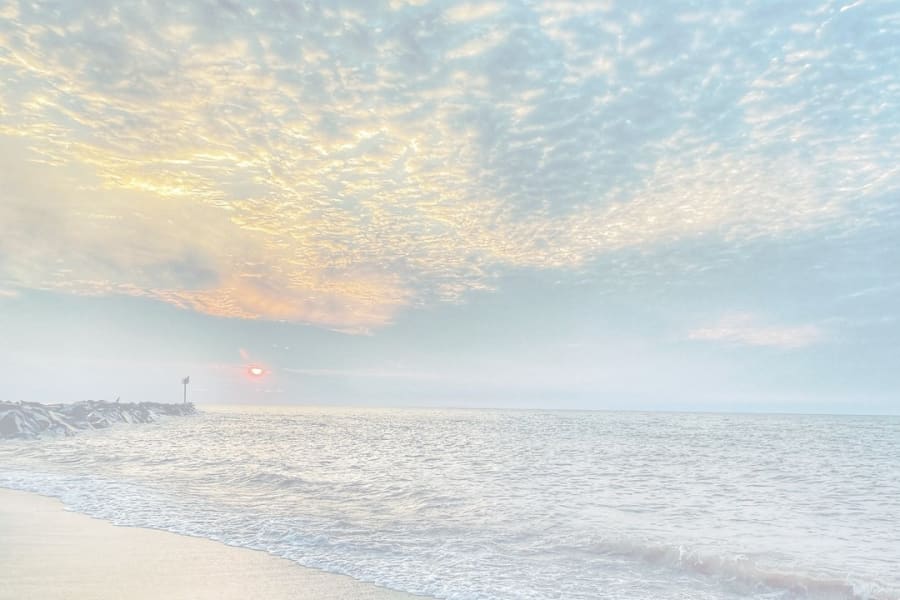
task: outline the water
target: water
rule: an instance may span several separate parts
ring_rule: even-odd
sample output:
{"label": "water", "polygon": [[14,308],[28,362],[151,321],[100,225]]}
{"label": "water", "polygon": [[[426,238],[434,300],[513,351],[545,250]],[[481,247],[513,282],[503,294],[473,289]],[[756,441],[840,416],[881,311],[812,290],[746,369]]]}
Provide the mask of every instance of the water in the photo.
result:
{"label": "water", "polygon": [[124,426],[67,438],[0,443],[0,485],[60,497],[70,508],[121,524],[158,528],[268,551],[296,562],[419,594],[448,599],[681,599],[900,598],[900,418],[886,417],[774,416],[573,412],[287,408],[224,408],[150,425]]}

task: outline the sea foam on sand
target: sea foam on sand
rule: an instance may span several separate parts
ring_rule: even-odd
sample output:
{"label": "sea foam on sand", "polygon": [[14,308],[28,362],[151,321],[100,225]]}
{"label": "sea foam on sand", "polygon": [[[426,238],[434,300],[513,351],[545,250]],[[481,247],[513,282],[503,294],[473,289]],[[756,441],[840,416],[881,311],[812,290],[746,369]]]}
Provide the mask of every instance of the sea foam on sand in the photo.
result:
{"label": "sea foam on sand", "polygon": [[0,489],[0,600],[20,600],[25,598],[99,600],[114,598],[188,600],[321,600],[412,600],[416,597],[360,582],[348,577],[305,568],[290,561],[261,552],[228,546],[217,542],[148,529],[121,527],[83,515],[66,511],[60,501],[30,493]]}

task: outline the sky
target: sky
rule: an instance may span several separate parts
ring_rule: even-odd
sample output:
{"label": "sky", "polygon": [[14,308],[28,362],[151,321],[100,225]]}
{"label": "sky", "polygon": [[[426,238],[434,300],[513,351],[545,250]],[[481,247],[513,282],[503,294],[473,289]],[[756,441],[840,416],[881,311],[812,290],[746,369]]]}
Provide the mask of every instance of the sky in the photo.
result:
{"label": "sky", "polygon": [[900,7],[895,1],[517,1],[369,0],[328,2],[279,0],[90,1],[0,1],[0,399],[66,402],[90,398],[179,401],[183,376],[191,375],[190,397],[198,403],[284,403],[600,409],[900,413]]}

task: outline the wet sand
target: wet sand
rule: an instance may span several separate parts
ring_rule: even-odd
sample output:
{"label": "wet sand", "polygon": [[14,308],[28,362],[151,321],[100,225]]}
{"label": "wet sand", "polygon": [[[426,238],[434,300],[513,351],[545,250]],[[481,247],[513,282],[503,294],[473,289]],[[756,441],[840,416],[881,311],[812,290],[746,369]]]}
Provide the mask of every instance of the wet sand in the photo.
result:
{"label": "wet sand", "polygon": [[233,547],[213,541],[154,530],[118,526],[64,509],[62,502],[36,494],[0,489],[0,600],[19,600],[27,598],[82,600],[125,598],[136,600],[166,599],[173,600],[325,600],[422,600],[422,597],[392,591],[346,577],[306,568],[263,552]]}

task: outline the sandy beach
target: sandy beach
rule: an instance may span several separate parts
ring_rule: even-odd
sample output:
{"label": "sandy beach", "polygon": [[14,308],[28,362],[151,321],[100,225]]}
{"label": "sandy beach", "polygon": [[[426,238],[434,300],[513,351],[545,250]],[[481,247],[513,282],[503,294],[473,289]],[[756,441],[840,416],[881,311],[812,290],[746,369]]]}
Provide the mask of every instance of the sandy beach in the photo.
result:
{"label": "sandy beach", "polygon": [[30,493],[0,489],[0,571],[2,575],[1,600],[21,600],[27,598],[85,600],[123,598],[135,600],[166,598],[170,600],[224,600],[335,599],[410,600],[419,597],[384,589],[346,577],[306,568],[262,552],[232,547],[213,541],[153,530],[118,526],[66,510],[58,500]]}

